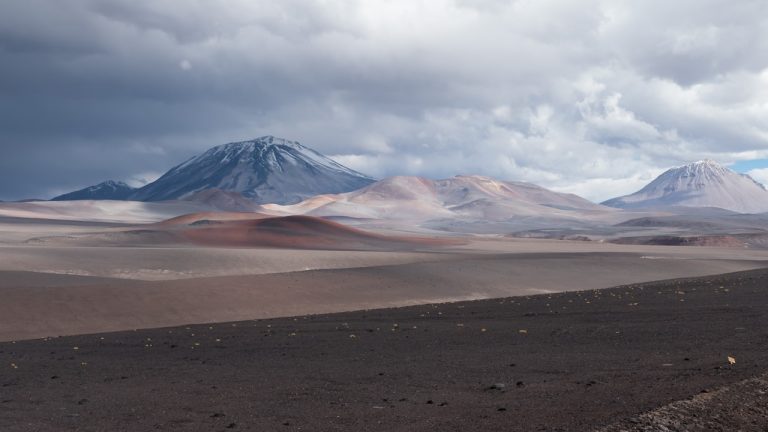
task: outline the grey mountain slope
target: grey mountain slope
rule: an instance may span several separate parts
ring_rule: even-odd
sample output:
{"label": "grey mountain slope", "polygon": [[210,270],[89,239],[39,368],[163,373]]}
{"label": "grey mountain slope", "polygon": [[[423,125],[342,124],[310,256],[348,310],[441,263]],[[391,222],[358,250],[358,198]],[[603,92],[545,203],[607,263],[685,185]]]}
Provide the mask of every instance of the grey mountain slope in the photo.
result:
{"label": "grey mountain slope", "polygon": [[130,198],[135,200],[152,201],[183,199],[201,191],[214,188],[229,192],[236,192],[257,203],[271,203],[286,204],[295,203],[314,195],[347,192],[358,189],[374,182],[372,178],[348,168],[296,142],[270,136],[265,136],[254,140],[231,143],[215,147],[171,169],[156,181],[138,189]]}
{"label": "grey mountain slope", "polygon": [[747,175],[737,173],[708,159],[668,170],[639,191],[632,194],[602,202],[607,206],[632,209],[643,208],[663,209],[673,207],[715,207],[741,213],[759,213],[768,211],[768,192],[765,187]]}
{"label": "grey mountain slope", "polygon": [[123,182],[109,180],[104,182],[75,191],[57,196],[51,199],[53,201],[88,200],[125,200],[137,190]]}
{"label": "grey mountain slope", "polygon": [[219,189],[207,189],[193,194],[182,199],[182,201],[186,201],[200,203],[222,211],[248,212],[255,211],[259,205],[244,197],[240,193],[228,191],[223,191]]}

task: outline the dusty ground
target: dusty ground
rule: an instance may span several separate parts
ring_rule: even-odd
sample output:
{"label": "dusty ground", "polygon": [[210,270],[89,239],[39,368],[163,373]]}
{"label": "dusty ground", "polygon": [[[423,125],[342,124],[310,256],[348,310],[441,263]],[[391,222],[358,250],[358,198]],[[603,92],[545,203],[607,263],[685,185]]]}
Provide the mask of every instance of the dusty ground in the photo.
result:
{"label": "dusty ground", "polygon": [[[739,248],[638,246],[590,242],[467,236],[448,244],[410,242],[407,249],[386,250],[385,234],[375,234],[378,250],[303,250],[299,249],[215,247],[157,242],[149,246],[140,243],[157,237],[140,234],[121,236],[137,227],[111,223],[13,218],[0,219],[0,334],[0,341],[165,326],[414,305],[422,303],[478,299],[607,287],[650,280],[714,274],[764,267],[768,260],[768,251]],[[98,238],[118,234],[123,241],[104,245]],[[281,237],[291,237],[293,231],[279,227]],[[310,232],[334,239],[321,229]],[[29,241],[41,238],[62,239],[58,241]],[[304,233],[302,241],[313,237]]]}
{"label": "dusty ground", "polygon": [[0,272],[0,341],[175,325],[334,312],[439,302],[512,296],[604,287],[653,279],[717,273],[764,267],[766,262],[757,260],[697,259],[649,259],[637,254],[607,253],[519,253],[515,254],[436,254],[436,261],[265,274],[150,281],[22,272]]}
{"label": "dusty ground", "polygon": [[[285,430],[448,431],[590,431],[618,423],[630,427],[648,418],[641,415],[681,400],[761,375],[768,367],[768,289],[767,269],[721,276],[643,284],[600,290],[310,316],[88,335],[0,344],[0,430],[7,431]],[[768,423],[762,411],[733,409],[719,412],[740,414],[739,423],[699,411],[708,417],[705,430],[766,430]],[[720,406],[733,406],[744,388],[763,391],[748,382],[732,392],[714,393]],[[688,420],[678,417],[671,430],[687,430]]]}

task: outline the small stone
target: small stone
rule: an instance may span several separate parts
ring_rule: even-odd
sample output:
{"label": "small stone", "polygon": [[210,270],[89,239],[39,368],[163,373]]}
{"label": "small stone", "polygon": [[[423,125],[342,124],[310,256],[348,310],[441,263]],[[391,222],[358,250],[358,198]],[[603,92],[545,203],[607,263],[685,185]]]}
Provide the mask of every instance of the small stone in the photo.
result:
{"label": "small stone", "polygon": [[488,388],[488,390],[501,390],[503,391],[505,389],[506,385],[502,383],[495,383]]}

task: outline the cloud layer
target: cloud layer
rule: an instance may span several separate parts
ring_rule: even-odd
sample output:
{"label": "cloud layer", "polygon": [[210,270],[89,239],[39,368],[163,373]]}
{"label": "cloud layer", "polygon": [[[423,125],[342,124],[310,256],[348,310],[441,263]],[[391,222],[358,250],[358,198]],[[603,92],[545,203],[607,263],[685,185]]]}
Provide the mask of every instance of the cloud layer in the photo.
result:
{"label": "cloud layer", "polygon": [[0,199],[42,198],[110,178],[138,183],[150,179],[193,154],[216,144],[270,134],[296,139],[374,177],[408,173],[436,178],[471,172],[512,180],[524,180],[598,200],[634,191],[669,166],[709,157],[725,163],[768,157],[768,3],[761,1],[683,0],[678,1],[458,0],[403,0],[390,2],[207,0],[165,1],[137,0],[7,0],[0,7]]}

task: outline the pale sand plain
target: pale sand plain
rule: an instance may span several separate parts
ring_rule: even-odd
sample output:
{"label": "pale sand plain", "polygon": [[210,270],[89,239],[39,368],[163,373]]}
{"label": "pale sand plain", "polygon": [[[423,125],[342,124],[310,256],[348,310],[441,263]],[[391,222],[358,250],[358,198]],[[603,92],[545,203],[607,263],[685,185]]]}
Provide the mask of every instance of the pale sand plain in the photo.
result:
{"label": "pale sand plain", "polygon": [[[709,275],[765,267],[768,262],[768,251],[735,248],[642,246],[590,242],[503,238],[495,236],[464,237],[451,244],[413,244],[406,250],[316,250],[251,247],[230,247],[156,242],[145,246],[140,239],[118,245],[84,241],[105,234],[136,230],[136,226],[89,221],[64,221],[17,218],[6,218],[0,221],[0,341],[199,323],[205,323],[334,312],[600,288],[662,279]],[[64,241],[29,241],[38,238],[52,238]]]}

